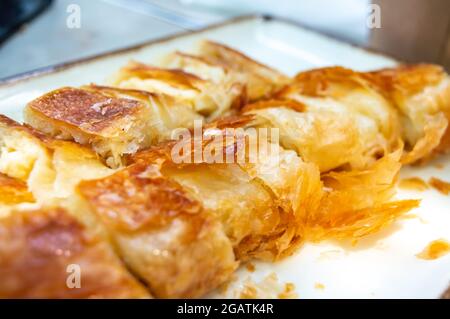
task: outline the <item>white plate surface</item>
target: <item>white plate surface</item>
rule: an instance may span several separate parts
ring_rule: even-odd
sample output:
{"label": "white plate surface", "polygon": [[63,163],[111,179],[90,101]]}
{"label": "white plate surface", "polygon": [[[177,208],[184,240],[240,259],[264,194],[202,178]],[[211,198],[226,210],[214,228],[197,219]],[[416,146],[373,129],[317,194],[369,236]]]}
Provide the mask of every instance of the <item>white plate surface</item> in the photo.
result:
{"label": "white plate surface", "polygon": [[[422,198],[421,207],[411,212],[419,217],[399,221],[387,229],[362,241],[356,247],[345,247],[336,243],[305,244],[296,254],[277,263],[255,262],[256,270],[250,273],[244,266],[237,273],[237,277],[225,294],[221,292],[212,293],[211,297],[233,296],[249,276],[256,283],[269,274],[276,273],[280,284],[293,282],[299,298],[437,298],[450,283],[450,254],[432,261],[422,260],[415,257],[430,241],[440,238],[450,239],[450,198],[430,189],[424,193],[399,191],[398,198]],[[0,84],[0,112],[18,120],[22,119],[22,109],[28,101],[52,89],[68,85],[74,86],[92,82],[99,83],[131,59],[152,63],[164,54],[174,50],[191,51],[198,41],[205,38],[219,41],[236,48],[256,59],[281,70],[289,75],[293,75],[299,71],[311,68],[334,65],[340,65],[363,71],[396,65],[396,61],[385,56],[372,53],[276,19],[247,18],[225,25],[147,45],[131,50],[90,60],[49,73],[13,82]],[[434,176],[450,181],[449,156],[440,158],[424,167],[402,168],[402,176],[419,176],[425,179]],[[444,164],[443,170],[434,166],[435,161]],[[322,290],[315,286],[319,283],[323,285]]]}

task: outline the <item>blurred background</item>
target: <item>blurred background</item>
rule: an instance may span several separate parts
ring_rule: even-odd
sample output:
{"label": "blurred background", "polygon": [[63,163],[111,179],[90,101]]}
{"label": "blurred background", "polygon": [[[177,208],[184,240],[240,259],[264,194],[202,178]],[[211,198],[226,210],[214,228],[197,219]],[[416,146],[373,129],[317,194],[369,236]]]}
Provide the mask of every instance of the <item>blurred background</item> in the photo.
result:
{"label": "blurred background", "polygon": [[[199,29],[240,15],[253,14],[267,14],[290,19],[311,28],[351,43],[385,52],[406,61],[422,61],[442,64],[448,69],[450,65],[450,0],[246,0],[0,0],[0,79],[10,77],[24,72],[97,54],[185,31]],[[381,11],[381,28],[367,28],[367,18],[371,13],[369,4],[377,4]]]}

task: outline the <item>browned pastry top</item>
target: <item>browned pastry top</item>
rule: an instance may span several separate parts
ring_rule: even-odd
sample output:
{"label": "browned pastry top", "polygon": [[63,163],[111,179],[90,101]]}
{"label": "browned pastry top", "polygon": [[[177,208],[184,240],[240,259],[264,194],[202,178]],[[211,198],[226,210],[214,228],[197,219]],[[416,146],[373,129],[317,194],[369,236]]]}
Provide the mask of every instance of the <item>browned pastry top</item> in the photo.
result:
{"label": "browned pastry top", "polygon": [[424,86],[430,86],[437,85],[446,78],[446,74],[442,67],[430,64],[413,64],[411,65],[404,65],[394,68],[387,68],[367,73],[366,76],[370,81],[380,88],[383,93],[390,94],[398,91],[405,95],[412,95],[421,92],[424,88]]}
{"label": "browned pastry top", "polygon": [[[141,286],[126,270],[112,252],[107,243],[97,236],[90,235],[83,226],[73,218],[62,208],[42,208],[37,210],[12,212],[8,217],[0,219],[0,277],[2,281],[0,288],[0,297],[17,298],[90,298],[101,297],[105,298],[138,297],[145,297],[149,295]],[[78,265],[81,271],[80,276],[80,286],[76,288],[67,286],[68,271],[67,267],[72,264]]]}
{"label": "browned pastry top", "polygon": [[98,132],[109,126],[118,119],[135,113],[144,107],[142,103],[136,100],[121,98],[110,97],[108,95],[81,89],[66,87],[48,93],[37,99],[29,103],[28,107],[43,114],[52,119],[61,121],[78,127],[86,131]]}
{"label": "browned pastry top", "polygon": [[[253,59],[239,51],[232,48],[223,44],[212,41],[204,41],[204,48],[212,55],[217,59],[226,65],[233,63],[233,67],[239,67],[242,69],[250,69],[251,67],[256,66],[269,72],[279,78],[279,80],[286,80],[287,78],[282,74],[278,71]],[[233,61],[228,61],[229,55],[234,57]]]}
{"label": "browned pastry top", "polygon": [[159,81],[163,81],[175,87],[183,89],[197,89],[197,86],[205,81],[199,77],[193,74],[182,71],[184,70],[174,69],[164,69],[137,62],[132,62],[120,71],[129,76],[133,76],[137,77],[141,79],[154,79]]}
{"label": "browned pastry top", "polygon": [[[97,213],[106,224],[114,228],[124,231],[132,231],[149,230],[167,225],[175,218],[185,217],[195,219],[195,215],[201,213],[203,208],[199,202],[189,196],[179,184],[160,175],[158,168],[152,165],[145,165],[135,164],[111,176],[102,179],[82,182],[79,187],[81,192],[96,209]],[[192,233],[195,234],[202,225],[199,223]]]}

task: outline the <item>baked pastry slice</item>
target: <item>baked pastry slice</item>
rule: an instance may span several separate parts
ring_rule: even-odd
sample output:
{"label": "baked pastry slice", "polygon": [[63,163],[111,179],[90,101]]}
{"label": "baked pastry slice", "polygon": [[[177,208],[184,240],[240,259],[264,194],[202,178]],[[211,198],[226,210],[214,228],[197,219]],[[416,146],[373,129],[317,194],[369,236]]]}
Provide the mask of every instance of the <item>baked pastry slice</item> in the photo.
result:
{"label": "baked pastry slice", "polygon": [[0,114],[0,172],[25,184],[27,188],[40,203],[48,203],[58,199],[68,198],[73,192],[74,187],[82,180],[103,177],[115,172],[102,163],[97,154],[88,148],[73,142],[57,140],[47,136],[27,126],[22,125]]}
{"label": "baked pastry slice", "polygon": [[[113,96],[117,98],[121,98],[137,100],[146,106],[150,113],[150,117],[146,119],[147,121],[146,131],[142,133],[147,135],[152,145],[171,139],[173,134],[174,130],[181,128],[192,128],[195,121],[203,122],[204,117],[191,108],[169,95],[152,93],[148,91],[133,89],[127,89],[107,86],[103,86],[91,84],[91,85],[81,87],[84,89]],[[145,148],[145,145],[142,145],[137,149],[129,154],[131,154],[140,149]]]}
{"label": "baked pastry slice", "polygon": [[207,78],[202,78],[194,74],[186,72],[180,69],[172,69],[160,68],[137,62],[130,62],[109,80],[108,84],[114,86],[122,88],[142,90],[158,94],[163,94],[169,96],[186,108],[193,111],[209,120],[231,112],[241,105],[245,92],[243,84],[236,79],[231,77],[224,78],[220,81],[216,82]]}
{"label": "baked pastry slice", "polygon": [[[87,190],[86,196],[96,202],[94,206],[105,214],[95,214],[87,204],[74,189],[80,181],[110,176],[114,171],[104,165],[92,150],[72,142],[56,140],[42,135],[36,131],[6,118],[1,118],[0,132],[2,148],[0,156],[0,172],[19,179],[21,187],[27,185],[39,205],[58,206],[68,210],[71,216],[91,230],[116,238],[116,234],[121,234],[120,240],[115,241],[118,254],[133,271],[139,274],[141,270],[153,278],[149,285],[158,297],[190,297],[199,296],[226,280],[237,266],[231,245],[226,237],[222,232],[220,224],[206,212],[197,209],[194,201],[180,193],[175,184],[160,184],[161,180],[145,179],[145,171],[140,171],[138,167],[130,167],[111,176],[112,184],[106,184],[98,190],[94,187],[97,183],[82,183],[81,189]],[[151,207],[162,203],[167,205],[165,214]],[[120,204],[120,191],[123,191],[122,210]],[[123,190],[118,186],[120,181],[125,184]],[[110,204],[109,211],[103,205]],[[188,280],[193,275],[196,281]]]}
{"label": "baked pastry slice", "polygon": [[229,68],[221,64],[212,62],[200,56],[177,51],[164,57],[162,61],[162,65],[167,68],[180,70],[196,76],[211,83],[209,86],[204,88],[209,90],[208,94],[213,98],[218,107],[208,119],[214,119],[220,116],[231,114],[247,103],[247,75]]}
{"label": "baked pastry slice", "polygon": [[13,208],[6,214],[0,215],[0,298],[149,298],[150,296],[146,289],[131,275],[117,256],[105,237],[91,231],[65,210],[60,207],[32,207],[27,208]]}
{"label": "baked pastry slice", "polygon": [[386,154],[394,149],[400,140],[405,144],[405,149],[402,159],[403,163],[411,163],[427,157],[434,152],[447,149],[449,144],[448,131],[447,132],[450,104],[450,93],[449,77],[440,67],[432,65],[411,65],[365,73],[338,67],[317,69],[300,73],[295,77],[293,82],[276,95],[280,99],[292,99],[305,104],[308,111],[316,111],[320,113],[326,110],[333,112],[338,116],[343,115],[354,118],[354,122],[358,124],[361,132],[371,130],[373,134],[362,134],[367,136],[363,143],[374,150],[373,154]]}
{"label": "baked pastry slice", "polygon": [[[80,195],[107,227],[127,264],[141,279],[147,283],[155,295],[161,297],[194,297],[204,294],[229,278],[239,261],[254,257],[273,260],[289,254],[302,241],[297,231],[300,217],[315,201],[315,189],[320,186],[319,173],[313,164],[304,164],[293,151],[281,151],[279,163],[266,156],[255,163],[245,160],[241,163],[214,163],[202,159],[199,163],[181,163],[172,156],[178,141],[172,141],[138,153],[130,159],[130,166],[106,178],[83,182],[79,186]],[[225,146],[219,143],[216,150],[224,156],[237,145],[235,140]],[[210,143],[201,143],[201,150],[206,152]]]}
{"label": "baked pastry slice", "polygon": [[[253,130],[245,130],[243,135],[238,131],[231,132],[221,127],[241,127],[251,120],[251,116],[243,119],[231,118],[209,126],[204,132],[204,140],[198,144],[196,138],[170,142],[155,148],[139,152],[132,157],[133,162],[144,164],[158,163],[162,175],[177,182],[209,211],[220,220],[227,235],[233,245],[237,257],[241,260],[253,257],[272,260],[286,255],[301,242],[297,229],[301,214],[314,206],[317,199],[315,190],[320,187],[319,172],[314,164],[306,164],[292,151],[285,150],[278,145],[262,138]],[[190,155],[180,162],[178,154],[185,151]],[[196,158],[196,153],[202,153],[201,159]],[[252,149],[255,143],[259,147]],[[256,154],[251,151],[256,150]]]}
{"label": "baked pastry slice", "polygon": [[289,83],[289,78],[280,72],[263,64],[258,62],[238,51],[225,45],[210,41],[202,41],[199,47],[197,54],[206,61],[212,64],[216,64],[221,65],[227,69],[241,74],[247,87],[247,92],[250,103],[257,100],[270,97],[285,85]]}
{"label": "baked pastry slice", "polygon": [[146,298],[151,297],[146,289],[130,274],[116,254],[101,226],[80,205],[64,208],[60,206],[48,206],[40,204],[28,189],[25,182],[0,173],[0,298]]}
{"label": "baked pastry slice", "polygon": [[370,126],[361,129],[354,117],[325,110],[320,112],[309,111],[308,105],[292,100],[283,100],[272,100],[262,101],[244,106],[243,114],[253,115],[255,119],[253,125],[258,128],[277,128],[279,132],[279,142],[284,148],[296,151],[304,161],[314,163],[319,167],[320,171],[325,172],[340,167],[347,166],[355,168],[360,168],[366,166],[373,161],[372,153],[379,149],[383,150],[383,144],[380,145],[378,131]]}
{"label": "baked pastry slice", "polygon": [[417,64],[415,65],[405,65],[395,68],[378,70],[364,74],[369,80],[390,102],[399,112],[402,129],[402,135],[406,148],[403,158],[404,163],[412,163],[421,159],[429,158],[433,152],[446,151],[450,148],[450,129],[448,124],[450,117],[450,78],[440,66],[428,64]]}
{"label": "baked pastry slice", "polygon": [[166,298],[185,298],[202,296],[230,278],[237,266],[230,241],[226,237],[220,224],[208,210],[203,207],[199,201],[189,194],[175,181],[167,178],[160,173],[158,167],[154,165],[134,164],[107,178],[82,182],[79,187],[80,196],[87,202],[91,210],[104,224],[111,236],[120,254],[129,268],[143,281],[147,284],[154,296]]}
{"label": "baked pastry slice", "polygon": [[[291,99],[304,105],[303,118],[308,118],[310,123],[318,123],[315,128],[322,131],[321,136],[325,136],[334,145],[333,138],[347,140],[347,146],[336,144],[336,147],[345,147],[348,155],[341,156],[342,162],[347,161],[354,168],[362,168],[372,163],[378,158],[393,151],[397,146],[401,138],[401,128],[398,113],[386,99],[360,73],[339,67],[316,69],[300,73],[296,76],[292,83],[277,94],[277,99]],[[327,170],[338,166],[328,165]],[[265,109],[265,113],[274,111]],[[337,160],[336,156],[332,157]]]}
{"label": "baked pastry slice", "polygon": [[295,150],[306,163],[316,164],[321,169],[320,184],[314,188],[315,199],[301,215],[299,225],[299,233],[302,240],[315,241],[326,239],[338,239],[355,241],[384,227],[393,222],[401,215],[418,206],[419,201],[413,200],[396,201],[394,197],[397,178],[401,166],[402,144],[379,158],[375,156],[368,157],[365,153],[367,145],[362,144],[364,137],[352,118],[336,116],[334,112],[306,112],[306,105],[290,100],[271,100],[250,104],[244,108],[244,113],[255,118],[251,125],[260,128],[279,128],[279,143],[289,149]]}
{"label": "baked pastry slice", "polygon": [[152,141],[150,125],[150,109],[136,99],[123,98],[88,88],[77,88],[65,87],[48,93],[30,102],[26,107],[24,113],[25,120],[28,124],[50,136],[66,140],[74,140],[79,143],[89,145],[104,158],[110,167],[118,167],[121,163],[121,155],[134,153],[137,149],[151,145]]}

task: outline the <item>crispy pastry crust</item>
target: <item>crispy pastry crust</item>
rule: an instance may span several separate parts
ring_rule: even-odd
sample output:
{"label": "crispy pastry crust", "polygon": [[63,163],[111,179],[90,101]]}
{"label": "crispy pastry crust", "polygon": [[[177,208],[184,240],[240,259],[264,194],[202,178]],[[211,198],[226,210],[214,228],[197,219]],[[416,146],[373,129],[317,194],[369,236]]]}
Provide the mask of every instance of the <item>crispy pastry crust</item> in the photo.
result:
{"label": "crispy pastry crust", "polygon": [[202,206],[199,202],[190,196],[174,181],[163,177],[156,166],[135,164],[107,178],[81,183],[79,187],[80,193],[89,203],[91,208],[107,227],[127,264],[140,278],[148,284],[154,294],[159,297],[183,298],[200,296],[216,287],[228,279],[237,266],[230,242],[223,233],[220,224]]}
{"label": "crispy pastry crust", "polygon": [[[280,98],[290,98],[302,102],[301,96],[319,99],[326,101],[329,99],[340,102],[349,115],[362,115],[374,121],[378,127],[379,132],[384,136],[388,143],[396,145],[400,136],[400,128],[398,116],[396,111],[371,84],[362,73],[341,67],[329,67],[323,68],[315,69],[297,74],[292,84],[287,86],[276,95]],[[312,110],[314,105],[307,105],[307,110]],[[333,106],[328,110],[333,111]]]}
{"label": "crispy pastry crust", "polygon": [[[175,51],[174,53],[170,54],[163,59],[163,64],[169,67],[175,66],[175,68],[180,68],[184,70],[189,67],[200,66],[206,66],[212,68],[219,68],[222,72],[226,72],[229,70],[217,63],[211,61],[204,57],[186,53],[179,51]],[[211,78],[206,74],[202,77],[199,73],[197,77],[204,78]],[[192,71],[188,73],[196,74]],[[200,70],[197,72],[201,72]]]}
{"label": "crispy pastry crust", "polygon": [[[6,298],[148,298],[150,294],[128,272],[105,241],[91,234],[62,208],[50,208],[28,211],[13,211],[9,216],[0,219],[0,297]],[[79,288],[69,288],[68,284],[76,283],[70,278],[71,270],[70,265],[74,265],[81,270]]]}
{"label": "crispy pastry crust", "polygon": [[[189,197],[175,182],[162,178],[159,174],[156,167],[149,166],[148,168],[141,165],[133,165],[105,179],[86,182],[80,185],[81,192],[86,197],[97,207],[96,212],[108,226],[121,231],[129,232],[163,227],[171,223],[173,219],[201,216],[202,210],[201,204]],[[201,217],[192,224],[192,234],[186,234],[186,240],[191,240],[199,230],[203,223]],[[130,187],[123,187],[125,182]]]}
{"label": "crispy pastry crust", "polygon": [[[339,102],[350,111],[350,115],[358,114],[369,119],[376,121],[379,131],[383,134],[387,144],[385,154],[394,148],[400,138],[404,141],[405,147],[402,162],[406,164],[424,160],[430,157],[433,153],[447,150],[450,144],[448,125],[450,110],[450,81],[448,76],[441,67],[435,65],[417,64],[419,65],[404,65],[394,68],[362,73],[340,67],[332,67],[312,70],[300,73],[296,76],[293,82],[277,93],[277,98],[292,99],[305,103],[308,111],[315,109],[315,103],[320,102],[322,107],[331,102]],[[330,103],[330,110],[333,110]],[[377,104],[377,108],[372,107]]]}
{"label": "crispy pastry crust", "polygon": [[[231,245],[221,229],[220,225],[192,199],[177,189],[175,184],[150,175],[145,178],[145,172],[139,172],[139,168],[131,167],[100,184],[86,182],[81,185],[81,189],[88,189],[87,193],[83,193],[93,205],[92,209],[111,235],[116,239],[120,254],[131,268],[148,283],[159,297],[193,297],[202,295],[227,279],[237,266]],[[54,155],[65,151],[65,147],[84,148],[73,143],[44,137],[45,143],[38,137],[33,135],[34,130],[5,119],[8,126],[5,130],[12,134],[18,134],[31,141],[43,152],[38,157],[42,163],[55,162]],[[75,160],[76,167],[63,166],[69,164],[66,157],[58,171],[58,167],[45,166],[51,173],[55,168],[57,174],[76,174],[77,182],[83,179],[88,168],[86,164],[82,165],[82,157]],[[36,184],[38,199],[47,201],[47,196],[55,196],[54,179],[50,180],[48,186],[39,179],[31,184]],[[125,195],[125,200],[117,218],[117,223],[112,223],[115,219],[105,213],[109,209],[113,211],[121,206],[114,202],[114,195]],[[82,203],[81,208],[76,210],[79,217],[95,228],[97,222],[90,217]],[[30,176],[49,175],[39,166],[30,165],[31,173],[26,174],[26,181],[30,184]],[[98,166],[100,176],[111,174],[111,170],[104,172]],[[152,204],[160,205],[162,202],[165,206],[151,208]],[[67,195],[73,194],[72,183]],[[177,208],[181,214],[173,215]],[[45,190],[47,186],[49,189],[42,194],[41,189]],[[108,198],[113,199],[108,207]],[[90,150],[86,149],[87,153],[92,154]],[[82,169],[77,173],[74,169]],[[205,260],[204,256],[212,256]],[[103,190],[105,196],[101,196]]]}
{"label": "crispy pastry crust", "polygon": [[402,161],[406,164],[427,160],[436,152],[446,152],[450,147],[450,129],[448,125],[450,118],[450,78],[440,66],[428,64],[416,64],[414,65],[403,65],[396,68],[384,69],[365,74],[366,78],[383,94],[402,115],[403,136],[407,148]]}
{"label": "crispy pastry crust", "polygon": [[142,104],[135,100],[116,98],[112,99],[105,95],[80,89],[66,87],[48,93],[34,100],[27,105],[27,111],[39,113],[48,118],[49,121],[58,121],[77,128],[89,134],[98,134],[115,125],[118,119],[135,115],[144,108]]}
{"label": "crispy pastry crust", "polygon": [[[25,117],[36,127],[53,136],[47,137],[27,126],[23,126],[5,117],[0,117],[2,149],[0,177],[0,204],[11,205],[35,200],[53,203],[53,198],[44,195],[58,193],[58,201],[71,208],[70,213],[62,208],[44,208],[26,211],[13,207],[0,218],[0,280],[0,296],[37,297],[147,297],[147,293],[124,268],[110,246],[109,235],[118,255],[137,277],[146,283],[157,297],[187,298],[201,296],[229,279],[239,262],[252,258],[273,260],[288,255],[305,240],[348,239],[355,241],[384,227],[420,203],[416,200],[392,201],[404,140],[407,148],[403,155],[403,163],[411,163],[425,158],[435,151],[446,150],[450,144],[448,129],[450,102],[448,77],[442,69],[428,65],[409,66],[364,73],[337,67],[318,69],[300,73],[293,80],[224,45],[206,41],[201,45],[199,57],[176,52],[171,61],[180,69],[162,69],[134,62],[120,71],[115,80],[121,88],[92,85],[78,89],[64,88],[49,93],[28,104]],[[209,163],[205,160],[195,164],[174,162],[172,151],[178,141],[165,142],[142,151],[136,151],[166,139],[170,128],[186,125],[178,120],[201,118],[213,119],[233,109],[238,110],[247,99],[247,91],[250,100],[257,102],[244,106],[242,115],[223,118],[207,125],[204,134],[219,131],[223,137],[233,137],[217,151],[226,157],[240,147],[249,148],[250,135],[239,141],[226,128],[277,127],[281,130],[281,146],[275,145],[279,158],[267,153],[255,163],[246,161],[226,164]],[[67,290],[65,264],[82,263],[85,272],[81,290]],[[114,165],[125,164],[122,158],[126,153],[127,167],[113,173],[98,160],[96,154],[74,143],[59,140],[54,137],[74,140],[91,146],[105,158],[112,156]],[[202,152],[215,145],[215,141],[206,138],[200,145]],[[21,169],[9,170],[14,178],[4,175],[17,161]],[[157,89],[162,85],[173,94],[160,94]],[[32,150],[21,157],[20,150]],[[114,139],[115,145],[101,144]],[[38,274],[42,280],[36,280],[31,274]],[[33,267],[31,272],[24,268],[29,264]],[[29,161],[16,160],[29,156]]]}
{"label": "crispy pastry crust", "polygon": [[148,147],[151,143],[151,137],[148,132],[148,125],[150,118],[150,111],[144,104],[135,99],[117,97],[104,90],[97,90],[93,87],[85,87],[81,89],[66,87],[49,93],[29,103],[25,108],[24,115],[27,123],[37,129],[53,137],[65,140],[74,140],[81,144],[90,146],[105,159],[110,166],[115,167],[121,165],[121,155],[134,152],[141,147]]}
{"label": "crispy pastry crust", "polygon": [[204,41],[200,44],[199,53],[202,58],[210,63],[222,65],[227,68],[234,70],[243,74],[247,77],[247,81],[246,81],[249,100],[252,102],[260,99],[269,97],[289,82],[289,78],[280,72],[254,60],[240,52],[222,44],[211,41]]}
{"label": "crispy pastry crust", "polygon": [[165,69],[156,67],[142,63],[132,61],[126,66],[122,68],[119,74],[118,80],[127,78],[132,77],[136,77],[142,79],[154,79],[165,82],[177,88],[184,89],[190,89],[199,91],[198,87],[202,85],[205,81],[201,78],[193,74],[177,69]]}
{"label": "crispy pastry crust", "polygon": [[446,78],[446,74],[444,70],[441,66],[430,64],[407,64],[392,68],[388,68],[370,72],[367,73],[367,78],[379,87],[383,92],[389,95],[394,93],[398,90],[402,91],[397,94],[403,93],[402,94],[411,96],[419,93],[423,90],[425,86],[435,86],[439,84]]}
{"label": "crispy pastry crust", "polygon": [[128,99],[135,99],[144,104],[151,114],[151,117],[146,119],[147,121],[145,131],[146,137],[150,142],[144,145],[141,145],[130,154],[134,154],[137,150],[171,139],[172,130],[183,127],[191,128],[195,120],[203,120],[203,116],[198,114],[188,106],[185,105],[174,97],[163,93],[156,93],[146,90],[114,87],[92,84],[90,85],[81,87],[84,89],[109,95],[117,98],[124,97]]}
{"label": "crispy pastry crust", "polygon": [[[353,117],[326,110],[321,110],[313,112],[308,111],[306,104],[292,100],[285,100],[280,99],[259,102],[247,105],[244,109],[244,114],[253,116],[253,126],[264,128],[279,128],[279,142],[284,148],[296,151],[305,162],[311,162],[316,164],[322,172],[341,167],[349,167],[355,169],[366,167],[374,161],[379,150],[384,151],[382,142],[376,140],[377,135],[370,131],[361,130]],[[370,143],[362,143],[367,140],[371,140]]]}
{"label": "crispy pastry crust", "polygon": [[177,51],[163,58],[163,65],[172,69],[180,69],[186,72],[193,74],[198,77],[213,84],[208,91],[215,91],[222,92],[222,94],[212,94],[212,92],[207,92],[212,96],[214,100],[219,99],[225,99],[229,102],[223,104],[223,106],[214,112],[214,116],[210,116],[210,119],[215,119],[219,116],[223,116],[229,114],[233,114],[248,102],[247,89],[247,77],[239,72],[226,67],[222,64],[214,62],[203,57]]}
{"label": "crispy pastry crust", "polygon": [[[190,72],[186,72],[180,65],[176,65],[176,68],[159,68],[141,63],[135,62],[131,62],[120,70],[110,81],[111,85],[123,88],[143,90],[154,93],[167,95],[174,99],[177,103],[211,120],[223,115],[234,112],[241,107],[246,100],[246,95],[245,87],[238,77],[233,74],[226,74],[223,72],[215,72],[211,71],[212,66],[195,59],[195,67],[187,68]],[[215,73],[212,79],[208,75],[209,72]],[[200,70],[197,70],[199,62],[202,64]]]}
{"label": "crispy pastry crust", "polygon": [[86,152],[97,158],[94,152],[89,148],[79,144],[67,141],[57,139],[45,134],[42,132],[27,124],[21,124],[4,115],[0,114],[0,137],[3,139],[7,139],[9,135],[15,134],[19,134],[33,140],[37,143],[42,145],[52,150],[54,150],[59,147],[66,146],[70,145],[75,147],[82,151]]}
{"label": "crispy pastry crust", "polygon": [[401,166],[400,159],[403,150],[400,148],[378,160],[365,170],[341,171],[333,171],[322,175],[323,186],[321,199],[317,208],[309,212],[302,225],[304,229],[304,236],[306,240],[317,241],[330,238],[349,241],[354,243],[368,235],[376,232],[391,224],[401,216],[420,204],[420,200],[402,200],[396,201],[392,200],[396,190],[396,181]]}
{"label": "crispy pastry crust", "polygon": [[[396,148],[382,157],[371,159],[360,168],[344,166],[328,171],[333,168],[363,156],[366,145],[359,146],[361,141],[361,133],[347,117],[341,117],[337,114],[324,111],[308,112],[308,104],[293,102],[289,100],[270,100],[247,106],[244,111],[254,116],[255,125],[280,127],[280,142],[297,150],[304,160],[318,164],[322,171],[321,180],[323,184],[311,183],[316,196],[306,210],[300,216],[298,224],[300,229],[298,233],[303,240],[317,241],[329,238],[356,241],[369,234],[376,232],[419,204],[417,200],[391,201],[394,194],[397,176],[401,166],[400,159],[402,152],[402,146],[400,142]],[[268,120],[270,124],[264,124],[263,120]]]}
{"label": "crispy pastry crust", "polygon": [[279,96],[286,96],[289,92],[303,94],[310,96],[328,96],[332,95],[337,96],[342,87],[333,85],[337,83],[341,85],[345,88],[349,88],[363,86],[367,86],[366,81],[355,71],[338,66],[336,67],[329,67],[313,69],[297,74],[294,79],[295,86],[287,86],[276,95]]}
{"label": "crispy pastry crust", "polygon": [[[316,191],[320,186],[319,172],[314,164],[306,164],[292,151],[287,151],[278,146],[279,158],[275,158],[273,153],[260,157],[256,163],[250,162],[247,156],[243,162],[237,162],[236,150],[240,147],[247,150],[249,139],[240,140],[235,136],[229,134],[230,140],[216,146],[225,158],[229,152],[235,158],[232,164],[207,164],[205,157],[199,164],[173,163],[172,150],[178,141],[172,141],[138,153],[131,157],[129,161],[145,165],[156,164],[161,167],[160,173],[167,178],[175,179],[186,191],[194,196],[221,221],[227,235],[233,243],[235,253],[241,261],[253,257],[274,260],[290,254],[302,239],[297,231],[301,216],[312,207],[317,200]],[[230,125],[236,127],[247,124],[254,118],[250,115],[240,119],[232,117],[212,123],[206,128],[205,132],[214,127],[226,136]],[[216,140],[204,139],[200,145],[202,153],[213,145]],[[195,149],[193,138],[190,150]],[[192,163],[195,155],[190,153]],[[241,205],[234,205],[237,200]]]}
{"label": "crispy pastry crust", "polygon": [[15,130],[31,136],[37,140],[50,145],[53,143],[54,139],[31,127],[27,125],[23,125],[19,123],[4,115],[0,114],[0,121],[1,137],[3,137],[7,134],[7,130]]}

